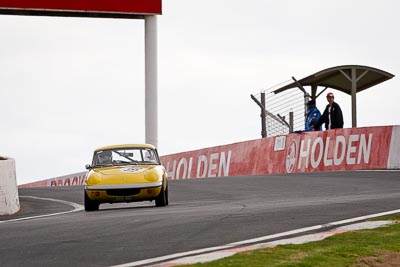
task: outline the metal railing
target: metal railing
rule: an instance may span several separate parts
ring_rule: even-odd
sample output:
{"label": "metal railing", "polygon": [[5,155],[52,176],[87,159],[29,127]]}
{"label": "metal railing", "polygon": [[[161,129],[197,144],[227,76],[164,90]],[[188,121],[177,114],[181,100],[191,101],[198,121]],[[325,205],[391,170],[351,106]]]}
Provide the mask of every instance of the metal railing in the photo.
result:
{"label": "metal railing", "polygon": [[[261,129],[262,127],[261,136],[264,137],[268,137],[287,134],[296,131],[304,130],[305,112],[305,104],[306,100],[303,92],[297,88],[290,89],[277,94],[274,93],[278,86],[274,86],[265,90],[263,90],[256,94],[252,94],[251,97],[261,109]],[[282,87],[282,84],[278,85]]]}

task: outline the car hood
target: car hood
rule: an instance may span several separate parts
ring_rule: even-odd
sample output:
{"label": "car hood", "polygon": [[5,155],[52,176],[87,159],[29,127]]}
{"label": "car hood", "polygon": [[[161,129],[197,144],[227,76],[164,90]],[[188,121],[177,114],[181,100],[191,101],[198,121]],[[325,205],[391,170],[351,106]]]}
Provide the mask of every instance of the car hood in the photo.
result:
{"label": "car hood", "polygon": [[162,180],[162,173],[161,169],[157,166],[139,165],[129,165],[127,166],[117,166],[100,168],[92,169],[88,174],[86,182],[87,185],[112,184],[138,184],[156,182]]}

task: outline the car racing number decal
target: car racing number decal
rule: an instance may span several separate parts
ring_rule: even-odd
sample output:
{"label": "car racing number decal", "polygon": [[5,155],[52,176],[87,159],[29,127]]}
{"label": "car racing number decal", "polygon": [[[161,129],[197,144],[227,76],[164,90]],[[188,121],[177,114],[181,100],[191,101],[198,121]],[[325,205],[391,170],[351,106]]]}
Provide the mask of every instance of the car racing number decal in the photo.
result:
{"label": "car racing number decal", "polygon": [[133,173],[141,172],[145,169],[144,168],[136,167],[128,167],[130,168],[125,168],[121,170],[122,172]]}

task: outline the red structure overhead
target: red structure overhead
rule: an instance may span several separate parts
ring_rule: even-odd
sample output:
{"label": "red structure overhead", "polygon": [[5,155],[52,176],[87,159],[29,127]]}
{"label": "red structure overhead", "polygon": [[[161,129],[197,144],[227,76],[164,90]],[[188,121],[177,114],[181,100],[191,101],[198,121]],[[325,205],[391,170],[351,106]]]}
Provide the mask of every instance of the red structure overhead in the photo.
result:
{"label": "red structure overhead", "polygon": [[26,15],[61,16],[88,17],[102,17],[125,18],[141,18],[145,15],[158,15],[162,13],[162,0],[55,0],[4,0],[0,0],[0,14],[19,15]]}

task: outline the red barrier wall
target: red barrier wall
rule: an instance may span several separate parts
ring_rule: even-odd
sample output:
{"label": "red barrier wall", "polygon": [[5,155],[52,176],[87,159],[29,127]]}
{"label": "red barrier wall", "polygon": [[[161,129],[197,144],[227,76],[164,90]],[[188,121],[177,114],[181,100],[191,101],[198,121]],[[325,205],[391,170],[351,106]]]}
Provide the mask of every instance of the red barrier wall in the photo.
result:
{"label": "red barrier wall", "polygon": [[62,176],[45,180],[43,180],[31,183],[20,185],[19,184],[18,188],[22,188],[43,187],[64,186],[68,186],[83,185],[85,180],[86,172],[79,172],[81,173],[69,174],[71,175]]}
{"label": "red barrier wall", "polygon": [[296,133],[221,146],[164,156],[161,159],[168,172],[170,179],[182,179],[250,175],[295,173],[343,170],[362,170],[399,168],[399,156],[392,157],[391,162],[388,161],[390,152],[395,155],[400,155],[399,142],[392,142],[392,133],[395,132],[398,141],[399,126],[385,126],[383,127],[374,127],[338,129],[327,131]]}
{"label": "red barrier wall", "polygon": [[[399,169],[400,169],[400,126],[385,126],[381,127],[373,127],[340,129],[325,131],[297,133],[225,145],[169,155],[161,157],[162,162],[166,168],[170,179],[184,179],[232,176],[293,173],[345,170]],[[63,186],[83,185],[86,172],[73,174],[18,186],[19,188],[30,187]]]}

